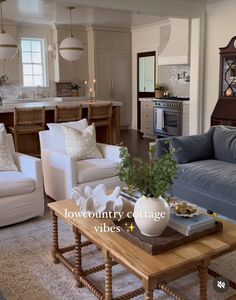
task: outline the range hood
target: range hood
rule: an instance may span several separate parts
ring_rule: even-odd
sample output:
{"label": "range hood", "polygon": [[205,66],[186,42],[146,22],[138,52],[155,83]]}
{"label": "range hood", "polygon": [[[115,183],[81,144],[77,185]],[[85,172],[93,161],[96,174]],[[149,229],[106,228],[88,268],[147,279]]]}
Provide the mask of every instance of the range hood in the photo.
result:
{"label": "range hood", "polygon": [[[189,25],[189,20],[185,19],[171,18],[169,19],[170,25],[165,25],[170,27],[170,31],[163,30],[164,35],[160,29],[160,52],[158,58],[158,65],[162,65],[185,64],[189,64],[189,32],[190,34]],[[166,36],[167,31],[169,36]],[[165,43],[167,45],[162,45]]]}

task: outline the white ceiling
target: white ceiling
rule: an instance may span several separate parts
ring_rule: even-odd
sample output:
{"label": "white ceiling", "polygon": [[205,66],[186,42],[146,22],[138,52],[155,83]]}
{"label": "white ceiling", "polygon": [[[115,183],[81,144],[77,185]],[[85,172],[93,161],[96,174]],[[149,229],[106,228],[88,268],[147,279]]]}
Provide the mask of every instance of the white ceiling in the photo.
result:
{"label": "white ceiling", "polygon": [[134,12],[110,9],[90,7],[75,5],[69,1],[43,0],[8,0],[3,3],[3,13],[4,19],[17,21],[18,22],[52,24],[56,23],[59,24],[69,24],[69,13],[66,7],[71,5],[76,7],[75,8],[72,13],[72,20],[73,24],[82,25],[95,25],[104,26],[127,27],[136,26],[158,22],[163,19],[163,17],[159,17],[155,14],[149,15],[138,12]]}
{"label": "white ceiling", "polygon": [[[198,11],[201,12],[205,7],[206,0],[66,0],[7,0],[3,4],[4,19],[12,20],[20,22],[52,24],[54,23],[63,24],[68,24],[69,20],[69,12],[64,8],[71,5],[77,7],[73,12],[73,24],[84,25],[97,25],[123,27],[137,26],[147,24],[154,23],[170,16],[190,16]],[[223,1],[227,1],[225,0],[207,0],[208,2]]]}

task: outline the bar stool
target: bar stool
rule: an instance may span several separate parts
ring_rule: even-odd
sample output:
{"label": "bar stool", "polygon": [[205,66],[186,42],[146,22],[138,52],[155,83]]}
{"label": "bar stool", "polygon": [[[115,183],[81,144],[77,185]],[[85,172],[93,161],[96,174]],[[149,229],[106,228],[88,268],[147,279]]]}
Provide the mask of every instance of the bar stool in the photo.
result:
{"label": "bar stool", "polygon": [[56,123],[73,121],[77,121],[82,119],[82,105],[78,105],[76,106],[56,106],[55,110],[54,121]]}
{"label": "bar stool", "polygon": [[106,127],[107,131],[107,139],[106,143],[112,143],[112,132],[111,128],[112,112],[112,104],[111,102],[107,104],[99,104],[95,103],[93,104],[89,104],[88,109],[88,123],[90,124],[94,123],[96,127]]}
{"label": "bar stool", "polygon": [[[41,107],[39,108],[15,108],[14,111],[14,122],[13,126],[8,128],[11,133],[13,133],[16,151],[19,151],[19,135],[32,134],[38,134],[39,132],[40,131],[45,130],[45,107]],[[37,155],[38,157],[39,151],[39,140],[37,136],[37,139],[35,147],[35,153],[31,153]]]}

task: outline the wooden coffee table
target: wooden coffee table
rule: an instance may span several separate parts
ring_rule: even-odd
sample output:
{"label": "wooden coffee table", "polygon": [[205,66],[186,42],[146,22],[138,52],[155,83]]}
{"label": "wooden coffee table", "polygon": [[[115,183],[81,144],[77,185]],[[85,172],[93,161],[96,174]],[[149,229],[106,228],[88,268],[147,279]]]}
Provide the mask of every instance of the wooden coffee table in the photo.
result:
{"label": "wooden coffee table", "polygon": [[[103,233],[95,231],[94,226],[98,226],[103,222],[109,226],[112,222],[108,219],[93,219],[73,217],[69,219],[65,217],[65,208],[69,211],[79,211],[79,207],[69,200],[63,200],[47,204],[51,208],[53,239],[53,245],[52,254],[55,263],[63,263],[73,274],[77,282],[79,287],[86,286],[99,299],[103,299],[108,300],[113,299],[112,294],[112,266],[119,263],[129,270],[140,279],[142,280],[143,286],[138,289],[116,298],[115,299],[124,300],[133,298],[143,293],[145,294],[145,299],[149,300],[153,299],[153,292],[155,288],[163,291],[170,296],[177,300],[186,299],[180,293],[170,288],[168,283],[198,270],[200,281],[200,293],[199,298],[202,300],[207,299],[207,288],[208,274],[216,277],[221,276],[208,268],[210,261],[215,258],[232,251],[236,250],[236,225],[228,222],[224,222],[224,227],[222,232],[211,235],[190,243],[164,252],[157,255],[153,256],[136,246],[127,240],[118,233]],[[105,263],[87,270],[82,269],[82,259],[81,248],[91,243],[97,245],[102,251],[104,257]],[[59,248],[58,221],[58,217],[72,225],[75,236],[75,244],[64,248]],[[105,269],[105,293],[103,293],[88,279],[88,275],[102,270]],[[76,263],[74,265],[62,254],[73,250],[75,251]],[[85,236],[88,240],[82,244],[81,240],[81,235]],[[236,283],[230,281],[230,286],[236,290]]]}

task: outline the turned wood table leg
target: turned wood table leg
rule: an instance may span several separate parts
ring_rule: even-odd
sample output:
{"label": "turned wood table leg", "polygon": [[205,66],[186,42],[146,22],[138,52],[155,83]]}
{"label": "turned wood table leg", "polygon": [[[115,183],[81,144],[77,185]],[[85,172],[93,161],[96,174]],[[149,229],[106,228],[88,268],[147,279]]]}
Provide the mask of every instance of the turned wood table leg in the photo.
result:
{"label": "turned wood table leg", "polygon": [[199,267],[200,288],[200,299],[203,300],[207,300],[207,295],[208,277],[208,264],[209,264],[208,260],[204,260],[200,266]]}
{"label": "turned wood table leg", "polygon": [[104,253],[105,263],[105,300],[111,300],[112,298],[112,260],[108,252],[106,252]]}
{"label": "turned wood table leg", "polygon": [[145,300],[153,300],[153,291],[145,291]]}
{"label": "turned wood table leg", "polygon": [[73,230],[74,230],[75,238],[75,250],[76,260],[75,267],[75,271],[74,275],[77,282],[77,286],[80,288],[83,287],[83,286],[79,279],[79,276],[82,272],[82,260],[81,243],[81,235],[78,230],[78,229],[74,227]]}
{"label": "turned wood table leg", "polygon": [[51,254],[52,252],[53,262],[55,263],[59,263],[59,261],[56,257],[56,255],[59,251],[58,234],[58,219],[54,211],[52,209],[51,211],[52,229],[52,243],[53,241],[52,249]]}

